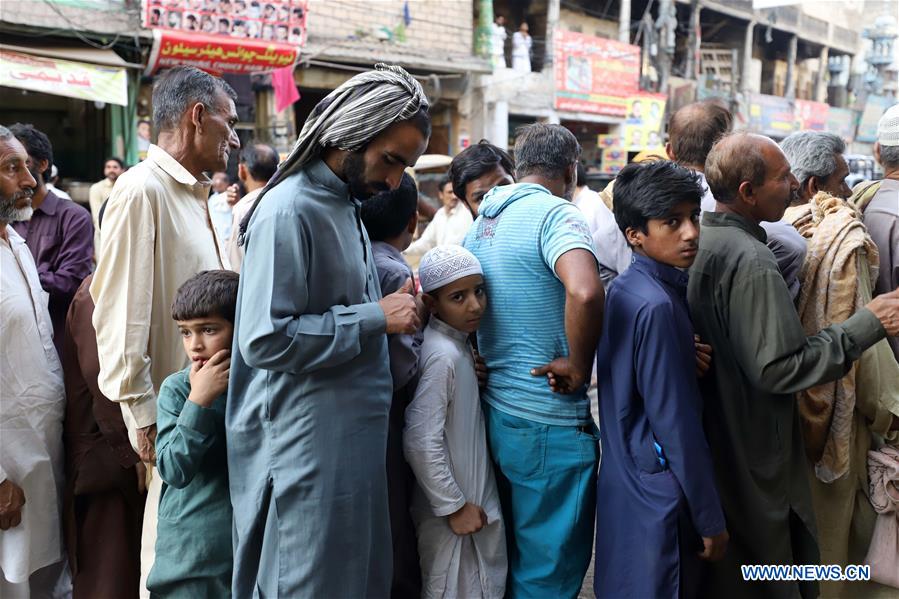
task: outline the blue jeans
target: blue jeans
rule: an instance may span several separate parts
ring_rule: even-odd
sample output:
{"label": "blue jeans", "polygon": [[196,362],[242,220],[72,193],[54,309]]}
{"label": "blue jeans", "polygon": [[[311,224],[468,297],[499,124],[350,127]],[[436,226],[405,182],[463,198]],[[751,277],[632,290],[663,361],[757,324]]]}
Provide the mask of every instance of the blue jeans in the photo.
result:
{"label": "blue jeans", "polygon": [[596,476],[599,457],[599,437],[595,423],[583,427],[545,425],[506,414],[484,403],[488,443],[492,456],[507,536],[509,567],[506,596],[512,598],[575,598],[579,593],[592,553],[596,499]]}

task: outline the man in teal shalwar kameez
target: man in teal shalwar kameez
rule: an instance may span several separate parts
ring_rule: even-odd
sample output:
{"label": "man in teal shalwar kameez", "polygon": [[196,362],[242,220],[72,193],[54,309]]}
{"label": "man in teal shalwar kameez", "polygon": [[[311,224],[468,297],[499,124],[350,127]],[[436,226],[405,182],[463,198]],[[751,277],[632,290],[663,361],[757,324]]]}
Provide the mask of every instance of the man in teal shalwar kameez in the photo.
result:
{"label": "man in teal shalwar kameez", "polygon": [[386,597],[390,593],[392,555],[387,503],[386,444],[392,386],[385,333],[411,333],[420,326],[410,284],[382,299],[369,240],[360,218],[360,203],[377,191],[398,187],[405,167],[413,165],[425,148],[430,132],[427,101],[420,85],[401,68],[378,66],[378,70],[358,75],[327,96],[311,114],[290,157],[281,166],[242,224],[246,253],[242,268],[226,420],[231,499],[234,508],[235,546],[233,589],[234,597]]}

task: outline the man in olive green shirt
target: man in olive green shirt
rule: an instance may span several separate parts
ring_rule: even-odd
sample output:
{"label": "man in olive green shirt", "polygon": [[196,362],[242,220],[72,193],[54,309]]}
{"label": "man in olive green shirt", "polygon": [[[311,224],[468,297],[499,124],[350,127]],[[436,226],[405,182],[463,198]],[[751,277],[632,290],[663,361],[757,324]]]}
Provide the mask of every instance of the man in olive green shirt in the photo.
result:
{"label": "man in olive green shirt", "polygon": [[724,137],[715,145],[706,162],[706,177],[717,203],[716,212],[703,215],[699,252],[690,273],[688,299],[696,331],[715,350],[711,370],[702,382],[705,427],[716,470],[717,482],[731,538],[725,560],[708,565],[703,583],[704,597],[817,597],[817,585],[812,582],[745,582],[739,566],[758,564],[815,564],[819,562],[816,534],[794,393],[843,376],[863,351],[887,335],[899,335],[899,292],[881,295],[844,322],[827,328],[807,338],[760,223],[779,221],[800,186],[783,154],[774,141],[762,136],[739,132]]}

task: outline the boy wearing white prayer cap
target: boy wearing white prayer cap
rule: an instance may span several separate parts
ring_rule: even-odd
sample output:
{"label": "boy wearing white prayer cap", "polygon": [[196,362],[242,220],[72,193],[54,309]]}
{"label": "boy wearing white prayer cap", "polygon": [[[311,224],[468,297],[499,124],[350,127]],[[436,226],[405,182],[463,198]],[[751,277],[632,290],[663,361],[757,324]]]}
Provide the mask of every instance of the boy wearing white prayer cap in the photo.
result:
{"label": "boy wearing white prayer cap", "polygon": [[477,330],[487,302],[482,268],[476,257],[463,247],[446,245],[429,250],[420,261],[419,275],[424,301],[432,316],[425,330],[419,361],[420,380],[413,399],[406,411],[403,439],[405,456],[419,482],[412,503],[412,515],[416,526],[422,571],[422,595],[428,597],[500,598],[504,595],[507,570],[505,535],[496,484],[487,448],[484,419],[479,400],[478,384],[469,336]]}

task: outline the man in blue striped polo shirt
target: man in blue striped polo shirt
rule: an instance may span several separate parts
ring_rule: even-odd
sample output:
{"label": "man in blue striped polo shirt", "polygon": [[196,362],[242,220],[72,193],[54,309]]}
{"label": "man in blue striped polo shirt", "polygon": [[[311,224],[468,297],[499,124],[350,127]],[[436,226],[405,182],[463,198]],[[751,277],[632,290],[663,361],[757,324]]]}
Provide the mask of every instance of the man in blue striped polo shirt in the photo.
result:
{"label": "man in blue striped polo shirt", "polygon": [[592,546],[599,434],[591,417],[586,387],[601,328],[604,295],[588,224],[577,207],[570,203],[576,184],[576,169],[580,148],[573,134],[559,125],[533,124],[520,132],[514,148],[518,183],[492,189],[485,197],[477,219],[463,243],[482,263],[489,301],[478,335],[479,349],[491,374],[483,394],[488,437],[509,538],[509,597],[576,597],[589,563]]}

